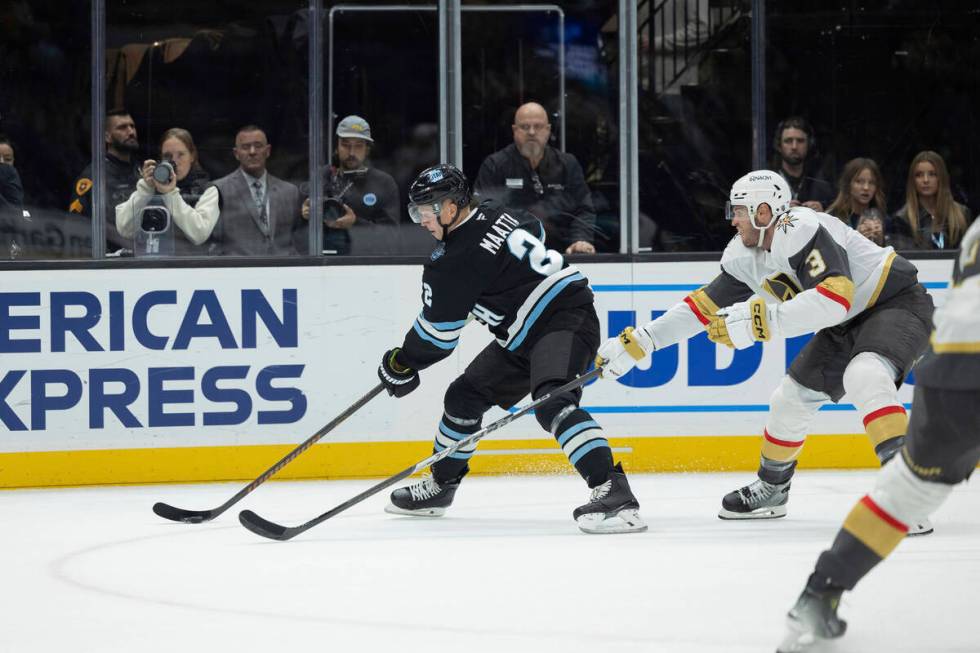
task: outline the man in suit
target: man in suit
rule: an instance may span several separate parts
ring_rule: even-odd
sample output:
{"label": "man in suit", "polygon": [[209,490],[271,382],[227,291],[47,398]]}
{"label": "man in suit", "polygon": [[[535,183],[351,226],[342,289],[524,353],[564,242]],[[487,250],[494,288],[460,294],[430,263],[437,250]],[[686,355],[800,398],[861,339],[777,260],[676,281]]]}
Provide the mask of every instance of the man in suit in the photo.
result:
{"label": "man in suit", "polygon": [[217,192],[219,196],[219,220],[215,231],[224,255],[253,256],[277,256],[303,253],[306,231],[301,216],[302,201],[297,187],[268,173],[266,163],[271,153],[271,147],[263,130],[255,125],[247,125],[237,131],[233,152],[240,165],[234,172],[214,182],[205,193]]}

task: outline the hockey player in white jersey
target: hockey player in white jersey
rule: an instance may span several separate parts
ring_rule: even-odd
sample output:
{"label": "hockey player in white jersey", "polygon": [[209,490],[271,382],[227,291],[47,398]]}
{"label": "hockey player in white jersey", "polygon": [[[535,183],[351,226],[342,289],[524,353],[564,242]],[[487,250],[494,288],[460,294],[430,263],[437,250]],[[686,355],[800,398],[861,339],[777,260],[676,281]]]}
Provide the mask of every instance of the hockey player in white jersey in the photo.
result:
{"label": "hockey player in white jersey", "polygon": [[899,455],[881,469],[873,490],[858,501],[846,518],[830,549],[821,553],[801,595],[787,617],[789,629],[778,653],[792,653],[808,650],[821,640],[843,636],[847,624],[836,615],[842,592],[853,590],[857,583],[900,544],[911,524],[924,521],[943,503],[955,485],[969,478],[980,460],[980,318],[980,221],[976,221],[964,236],[961,252],[954,269],[952,286],[944,306],[936,312],[931,351],[916,368],[917,379],[907,439]]}
{"label": "hockey player in white jersey", "polygon": [[[817,332],[796,358],[771,397],[757,480],[725,496],[718,516],[724,519],[759,519],[785,516],[791,480],[811,422],[823,403],[839,401],[846,392],[857,409],[879,460],[884,464],[901,449],[909,420],[897,396],[898,386],[927,347],[933,306],[912,264],[888,247],[881,248],[836,218],[804,207],[790,207],[790,190],[779,173],[760,169],[738,179],[731,189],[728,215],[738,232],[723,252],[719,276],[654,320],[609,339],[597,352],[607,362],[603,376],[618,377],[657,349],[673,345],[705,329],[712,340],[740,350],[777,336],[790,337]],[[924,523],[917,529],[927,533],[932,527]]]}

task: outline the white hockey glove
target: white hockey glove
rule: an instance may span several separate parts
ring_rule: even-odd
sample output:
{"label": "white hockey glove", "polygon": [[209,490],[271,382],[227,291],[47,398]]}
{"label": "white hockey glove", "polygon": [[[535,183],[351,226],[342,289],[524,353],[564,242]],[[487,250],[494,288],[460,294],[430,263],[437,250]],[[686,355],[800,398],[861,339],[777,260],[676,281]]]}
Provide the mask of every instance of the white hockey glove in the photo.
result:
{"label": "white hockey glove", "polygon": [[709,340],[736,349],[745,349],[760,341],[768,341],[778,333],[777,306],[768,306],[763,299],[757,297],[745,302],[740,302],[719,310],[709,323],[707,328]]}
{"label": "white hockey glove", "polygon": [[603,367],[602,377],[618,378],[632,369],[638,361],[642,360],[655,349],[652,339],[642,327],[637,328],[627,327],[617,337],[608,339],[598,350],[596,361],[596,367]]}

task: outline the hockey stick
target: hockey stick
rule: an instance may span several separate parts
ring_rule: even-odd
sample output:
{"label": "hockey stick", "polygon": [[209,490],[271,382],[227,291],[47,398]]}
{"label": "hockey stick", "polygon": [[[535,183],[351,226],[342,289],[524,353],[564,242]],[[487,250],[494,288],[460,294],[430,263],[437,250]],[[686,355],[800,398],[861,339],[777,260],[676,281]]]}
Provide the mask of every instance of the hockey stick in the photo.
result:
{"label": "hockey stick", "polygon": [[267,520],[250,510],[243,510],[239,515],[239,520],[245,528],[266,538],[283,541],[288,540],[327,520],[400,481],[446,457],[461,448],[476,442],[488,434],[499,429],[540,406],[552,397],[578,388],[600,376],[603,368],[599,367],[546,394],[522,408],[494,422],[469,436],[388,478],[324,513],[300,525],[291,527],[283,526]]}
{"label": "hockey stick", "polygon": [[379,383],[333,420],[295,448],[271,467],[224,503],[217,507],[209,510],[188,510],[176,507],[160,502],[153,505],[152,510],[159,516],[169,520],[187,523],[200,523],[214,519],[243,498],[275,474],[332,430],[356,412],[383,390],[384,385]]}

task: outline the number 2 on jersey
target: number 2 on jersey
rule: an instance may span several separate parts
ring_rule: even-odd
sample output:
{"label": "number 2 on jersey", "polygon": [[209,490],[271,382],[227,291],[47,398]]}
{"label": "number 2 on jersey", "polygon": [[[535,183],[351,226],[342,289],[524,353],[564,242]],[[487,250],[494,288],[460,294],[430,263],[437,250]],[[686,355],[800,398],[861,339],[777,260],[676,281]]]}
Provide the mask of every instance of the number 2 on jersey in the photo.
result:
{"label": "number 2 on jersey", "polygon": [[521,261],[527,256],[530,267],[537,273],[548,276],[561,270],[563,263],[563,256],[555,250],[547,249],[539,239],[523,229],[516,229],[508,236],[507,241],[510,252]]}

